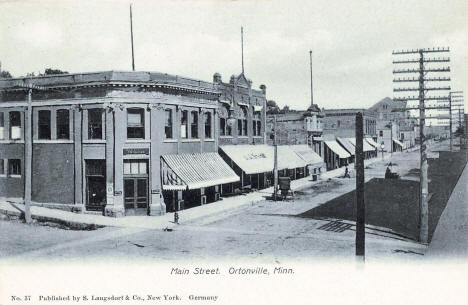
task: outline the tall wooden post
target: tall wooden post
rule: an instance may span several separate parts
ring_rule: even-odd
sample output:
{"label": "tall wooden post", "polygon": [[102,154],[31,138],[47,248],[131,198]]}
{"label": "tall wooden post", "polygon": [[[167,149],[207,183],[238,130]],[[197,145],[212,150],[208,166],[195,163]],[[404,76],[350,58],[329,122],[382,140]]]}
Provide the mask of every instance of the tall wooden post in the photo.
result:
{"label": "tall wooden post", "polygon": [[25,123],[25,191],[24,197],[25,203],[25,219],[26,223],[32,223],[31,209],[30,211],[31,204],[32,182],[32,90],[33,90],[31,86],[28,90],[28,96],[27,113]]}
{"label": "tall wooden post", "polygon": [[420,57],[419,62],[419,97],[420,135],[420,230],[419,241],[422,243],[427,244],[428,240],[428,200],[427,202],[428,194],[428,166],[426,148],[426,141],[424,132],[425,124],[425,114],[424,83],[424,55],[422,49],[419,52]]}
{"label": "tall wooden post", "polygon": [[449,129],[450,147],[450,151],[452,151],[452,94],[450,91],[449,96]]}
{"label": "tall wooden post", "polygon": [[363,118],[362,113],[356,113],[356,127],[355,131],[356,141],[356,200],[356,238],[355,243],[356,257],[364,261],[365,257],[365,212],[364,189],[364,163],[363,140]]}
{"label": "tall wooden post", "polygon": [[278,179],[278,167],[277,148],[277,125],[276,114],[274,117],[274,191],[273,195],[275,202],[277,199]]}
{"label": "tall wooden post", "polygon": [[134,48],[133,31],[133,26],[132,9],[132,4],[130,4],[130,22],[131,38],[131,42],[132,60],[132,71],[135,71],[134,52]]}

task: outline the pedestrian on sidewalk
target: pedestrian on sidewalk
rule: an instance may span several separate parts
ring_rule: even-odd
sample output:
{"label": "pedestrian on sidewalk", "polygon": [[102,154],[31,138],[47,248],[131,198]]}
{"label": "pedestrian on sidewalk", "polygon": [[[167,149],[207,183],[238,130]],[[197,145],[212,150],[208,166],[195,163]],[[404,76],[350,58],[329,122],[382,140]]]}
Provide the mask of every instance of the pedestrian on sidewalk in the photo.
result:
{"label": "pedestrian on sidewalk", "polygon": [[345,168],[344,178],[350,178],[349,169],[348,171],[348,166],[346,163]]}

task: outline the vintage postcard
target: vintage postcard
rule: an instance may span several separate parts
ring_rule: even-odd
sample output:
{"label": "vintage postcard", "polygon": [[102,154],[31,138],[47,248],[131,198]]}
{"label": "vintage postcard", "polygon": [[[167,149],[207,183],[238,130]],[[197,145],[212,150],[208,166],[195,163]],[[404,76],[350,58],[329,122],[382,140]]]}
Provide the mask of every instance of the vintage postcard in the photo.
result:
{"label": "vintage postcard", "polygon": [[177,1],[123,0],[79,1],[39,0],[0,0],[0,304],[62,305],[73,304],[269,304],[467,304],[464,295],[468,261],[468,143],[464,91],[468,91],[468,3],[464,1],[373,1],[183,0]]}

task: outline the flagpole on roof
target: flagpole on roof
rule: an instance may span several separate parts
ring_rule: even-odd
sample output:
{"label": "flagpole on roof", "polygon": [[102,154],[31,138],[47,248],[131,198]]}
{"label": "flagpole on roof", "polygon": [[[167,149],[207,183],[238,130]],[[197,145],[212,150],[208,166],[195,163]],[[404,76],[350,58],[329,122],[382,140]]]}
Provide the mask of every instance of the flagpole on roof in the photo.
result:
{"label": "flagpole on roof", "polygon": [[133,35],[133,29],[132,12],[132,4],[130,4],[130,22],[131,38],[131,42],[132,60],[132,71],[135,71],[134,52],[134,48]]}

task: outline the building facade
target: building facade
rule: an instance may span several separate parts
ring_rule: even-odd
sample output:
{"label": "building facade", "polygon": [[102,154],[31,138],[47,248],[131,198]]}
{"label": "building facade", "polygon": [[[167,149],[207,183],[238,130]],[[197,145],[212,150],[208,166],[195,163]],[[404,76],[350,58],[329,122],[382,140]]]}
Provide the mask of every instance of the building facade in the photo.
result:
{"label": "building facade", "polygon": [[[135,215],[141,214],[158,215],[185,207],[217,200],[222,192],[222,185],[235,183],[241,179],[218,155],[219,143],[264,143],[264,125],[256,122],[265,120],[265,90],[241,89],[226,89],[227,84],[206,82],[161,73],[109,71],[105,72],[58,75],[17,79],[0,80],[1,97],[0,102],[0,197],[19,199],[24,198],[25,168],[25,126],[29,86],[34,85],[31,96],[32,114],[32,198],[33,204],[91,212],[95,211],[110,216]],[[226,91],[238,95],[240,91],[247,93],[246,107],[238,104],[225,108]],[[232,122],[230,134],[227,128],[226,118],[235,118]]]}
{"label": "building facade", "polygon": [[375,139],[377,135],[377,120],[375,114],[365,109],[324,109],[325,118],[324,116],[323,135],[333,135],[336,137],[342,137],[344,138],[355,137],[355,118],[357,113],[361,112],[363,115],[363,129],[365,137],[369,137]]}

